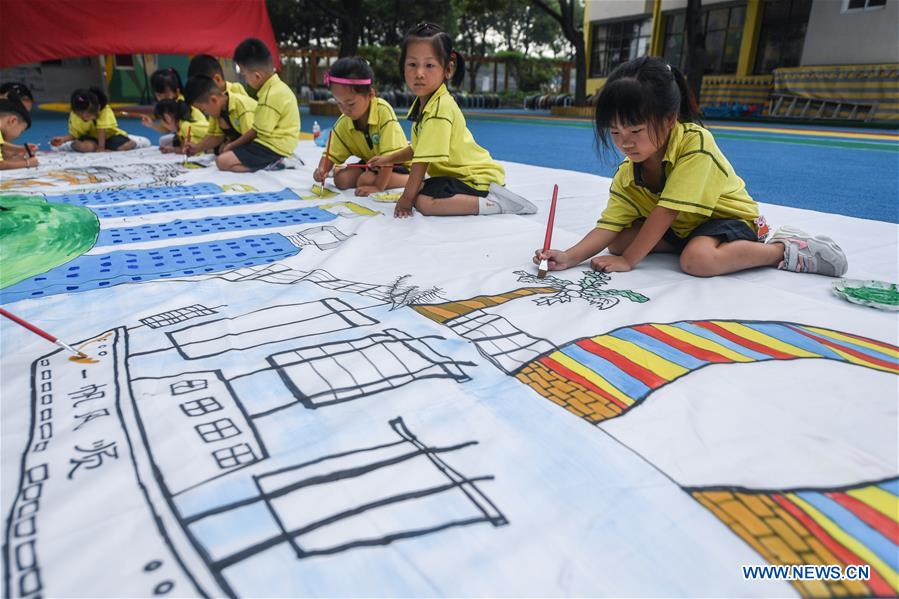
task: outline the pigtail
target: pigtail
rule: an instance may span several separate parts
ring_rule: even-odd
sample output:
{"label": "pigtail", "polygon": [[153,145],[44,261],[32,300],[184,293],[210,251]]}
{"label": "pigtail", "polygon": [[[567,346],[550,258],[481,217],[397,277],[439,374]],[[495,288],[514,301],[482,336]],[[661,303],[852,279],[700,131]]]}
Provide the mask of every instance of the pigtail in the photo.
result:
{"label": "pigtail", "polygon": [[678,111],[678,120],[682,122],[693,122],[701,124],[699,109],[696,99],[687,84],[685,77],[677,68],[669,66],[680,95],[680,103]]}
{"label": "pigtail", "polygon": [[108,99],[106,95],[100,88],[92,86],[88,90],[96,97],[99,110],[101,110],[106,107],[108,103]]}
{"label": "pigtail", "polygon": [[177,118],[181,121],[194,122],[193,114],[191,106],[185,101],[181,100],[177,100],[176,107],[177,108],[176,113]]}
{"label": "pigtail", "polygon": [[465,66],[465,60],[462,54],[456,51],[452,51],[451,56],[455,64],[455,69],[451,81],[452,85],[458,87],[464,80],[466,67]]}

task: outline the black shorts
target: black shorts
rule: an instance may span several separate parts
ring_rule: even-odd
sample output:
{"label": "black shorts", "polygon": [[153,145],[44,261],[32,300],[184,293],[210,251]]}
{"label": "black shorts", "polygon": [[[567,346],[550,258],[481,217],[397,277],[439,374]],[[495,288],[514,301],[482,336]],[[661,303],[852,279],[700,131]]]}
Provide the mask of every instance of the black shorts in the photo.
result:
{"label": "black shorts", "polygon": [[693,238],[701,236],[714,237],[725,242],[740,240],[758,241],[758,234],[744,221],[737,219],[718,218],[706,221],[699,225],[686,237],[680,237],[670,228],[665,232],[663,239],[672,245],[679,254]]}
{"label": "black shorts", "polygon": [[430,177],[425,180],[419,194],[431,197],[435,199],[439,199],[451,197],[459,194],[486,197],[489,192],[478,190],[455,178],[446,176]]}
{"label": "black shorts", "polygon": [[242,165],[254,170],[259,170],[265,168],[285,157],[279,154],[254,140],[248,143],[236,147],[233,151]]}
{"label": "black shorts", "polygon": [[[119,149],[123,145],[131,140],[127,135],[117,134],[106,139],[105,148],[114,151]],[[98,142],[97,138],[92,136],[82,136],[78,141],[89,141]]]}

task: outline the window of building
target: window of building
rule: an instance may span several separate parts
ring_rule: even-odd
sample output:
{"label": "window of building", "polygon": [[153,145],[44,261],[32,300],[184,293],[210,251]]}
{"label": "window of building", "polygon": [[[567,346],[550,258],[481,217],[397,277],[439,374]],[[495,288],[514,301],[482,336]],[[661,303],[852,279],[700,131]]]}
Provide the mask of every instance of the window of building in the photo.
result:
{"label": "window of building", "polygon": [[179,395],[192,392],[192,391],[203,390],[208,387],[208,382],[204,379],[191,379],[187,380],[178,381],[170,385],[170,390],[172,395]]}
{"label": "window of building", "polygon": [[874,10],[884,8],[886,4],[886,0],[844,0],[843,5],[842,12],[852,12],[868,10]]}
{"label": "window of building", "polygon": [[226,469],[252,462],[257,459],[251,447],[247,443],[242,443],[234,446],[217,450],[211,453],[221,469]]}
{"label": "window of building", "polygon": [[629,60],[646,55],[649,49],[651,34],[651,17],[641,17],[636,19],[607,23],[594,24],[592,34],[590,70],[590,77],[605,77],[618,66]]}
{"label": "window of building", "polygon": [[[704,72],[714,74],[736,72],[746,11],[745,3],[738,5],[705,7],[700,18],[700,24],[705,35],[706,64]],[[686,51],[686,11],[665,14],[665,24],[663,57],[671,64],[685,71]]]}
{"label": "window of building", "polygon": [[233,423],[230,418],[223,418],[210,422],[200,424],[194,427],[198,433],[206,443],[217,441],[239,435],[241,432]]}
{"label": "window of building", "polygon": [[764,5],[754,72],[758,74],[769,74],[776,68],[794,67],[799,65],[811,8],[812,0],[765,0]]}
{"label": "window of building", "polygon": [[211,397],[201,398],[201,399],[184,402],[180,404],[180,408],[187,416],[192,417],[201,416],[211,412],[219,411],[223,409],[220,403],[215,399]]}

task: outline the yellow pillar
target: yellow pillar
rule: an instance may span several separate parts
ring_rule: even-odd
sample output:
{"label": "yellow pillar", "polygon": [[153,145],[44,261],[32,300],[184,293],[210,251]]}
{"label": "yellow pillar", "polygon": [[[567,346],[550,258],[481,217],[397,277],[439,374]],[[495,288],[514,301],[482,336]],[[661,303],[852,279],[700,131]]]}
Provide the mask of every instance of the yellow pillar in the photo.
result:
{"label": "yellow pillar", "polygon": [[589,6],[585,5],[583,20],[583,31],[585,47],[585,60],[587,77],[589,78],[591,57],[592,53],[591,40],[591,27]]}
{"label": "yellow pillar", "polygon": [[763,8],[763,0],[748,0],[745,19],[742,34],[740,50],[736,74],[738,76],[747,76],[752,74],[753,67],[755,60],[757,48]]}
{"label": "yellow pillar", "polygon": [[662,0],[654,0],[652,15],[652,25],[650,45],[649,50],[649,54],[653,56],[659,56],[663,55],[664,47],[662,14],[661,10]]}

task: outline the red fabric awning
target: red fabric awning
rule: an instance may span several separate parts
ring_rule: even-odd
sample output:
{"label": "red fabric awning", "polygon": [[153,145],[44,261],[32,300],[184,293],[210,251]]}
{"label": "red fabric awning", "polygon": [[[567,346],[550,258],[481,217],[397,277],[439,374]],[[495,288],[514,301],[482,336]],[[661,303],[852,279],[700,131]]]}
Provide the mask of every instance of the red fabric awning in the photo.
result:
{"label": "red fabric awning", "polygon": [[236,46],[246,37],[257,37],[267,43],[279,69],[280,58],[264,0],[0,0],[0,68],[45,60],[108,54],[206,54],[230,58]]}

